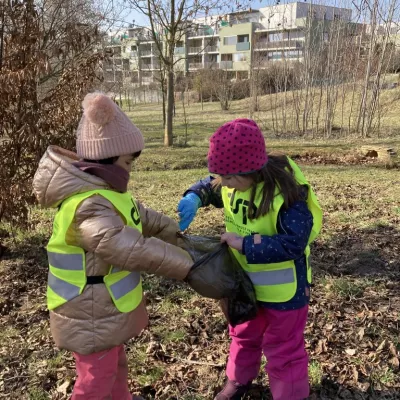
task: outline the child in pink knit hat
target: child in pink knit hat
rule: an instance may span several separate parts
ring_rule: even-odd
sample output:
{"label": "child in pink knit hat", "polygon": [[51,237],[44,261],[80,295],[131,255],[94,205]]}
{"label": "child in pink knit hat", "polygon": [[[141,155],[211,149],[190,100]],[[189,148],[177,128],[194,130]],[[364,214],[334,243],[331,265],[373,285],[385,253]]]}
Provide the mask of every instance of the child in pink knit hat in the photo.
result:
{"label": "child in pink knit hat", "polygon": [[322,213],[317,199],[310,185],[297,165],[287,156],[267,154],[263,135],[255,122],[248,119],[237,119],[223,125],[211,136],[208,157],[208,168],[217,178],[211,176],[196,183],[186,191],[178,206],[181,230],[186,230],[199,208],[211,205],[224,209],[226,231],[220,239],[229,245],[234,255],[253,282],[260,309],[256,318],[246,323],[228,328],[232,340],[226,372],[228,382],[214,400],[241,399],[259,373],[262,352],[268,360],[266,367],[273,400],[304,400],[309,394],[308,371],[308,357],[305,349],[304,336],[310,294],[311,268],[309,263],[310,245],[321,229]]}
{"label": "child in pink knit hat", "polygon": [[133,198],[128,186],[132,164],[144,148],[144,141],[141,132],[114,102],[103,93],[90,93],[83,100],[83,115],[77,131],[77,154],[54,146],[48,148],[40,163],[33,182],[34,191],[41,205],[56,210],[52,236],[47,247],[49,266],[47,293],[47,304],[50,311],[50,325],[53,338],[58,347],[72,351],[76,362],[77,377],[71,400],[112,399],[122,400],[143,399],[130,393],[128,385],[128,364],[123,344],[139,334],[147,325],[148,319],[142,288],[141,271],[181,280],[186,277],[193,263],[189,255],[176,246],[178,225],[175,221],[144,206]]}

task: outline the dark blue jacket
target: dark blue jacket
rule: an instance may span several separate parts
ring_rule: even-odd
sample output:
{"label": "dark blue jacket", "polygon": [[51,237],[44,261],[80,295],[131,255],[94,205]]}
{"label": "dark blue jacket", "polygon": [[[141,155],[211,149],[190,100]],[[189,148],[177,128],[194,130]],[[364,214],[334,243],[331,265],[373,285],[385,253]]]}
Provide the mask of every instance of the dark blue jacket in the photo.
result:
{"label": "dark blue jacket", "polygon": [[[308,208],[306,201],[296,201],[292,206],[287,209],[281,208],[278,214],[278,219],[277,228],[278,234],[271,236],[261,235],[262,240],[260,244],[254,244],[252,235],[244,237],[242,253],[246,255],[247,262],[250,264],[263,264],[283,262],[290,260],[294,260],[297,274],[297,290],[293,298],[287,302],[279,303],[260,302],[261,306],[278,310],[291,310],[300,308],[309,303],[309,295],[310,291],[307,276],[306,259],[304,252],[307,245],[313,224],[313,217]],[[193,192],[199,196],[203,206],[207,206],[211,204],[218,208],[223,208],[223,203],[220,189],[216,189],[212,187],[211,183],[214,178],[210,176],[204,180],[200,180],[191,187],[185,193]]]}

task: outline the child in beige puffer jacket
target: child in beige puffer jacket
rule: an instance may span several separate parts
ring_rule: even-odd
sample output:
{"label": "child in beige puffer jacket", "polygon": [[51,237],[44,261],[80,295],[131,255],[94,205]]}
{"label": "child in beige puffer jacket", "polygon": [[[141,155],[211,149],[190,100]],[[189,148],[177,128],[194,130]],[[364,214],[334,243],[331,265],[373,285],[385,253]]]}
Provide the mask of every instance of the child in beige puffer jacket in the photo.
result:
{"label": "child in beige puffer jacket", "polygon": [[132,164],[144,147],[143,137],[140,131],[111,99],[101,93],[87,94],[83,104],[84,111],[77,133],[77,154],[57,147],[49,147],[41,160],[33,182],[34,192],[40,204],[47,208],[58,208],[53,229],[53,235],[48,245],[49,275],[47,294],[52,335],[58,347],[72,351],[76,361],[77,379],[72,396],[73,400],[107,399],[132,400],[127,384],[128,368],[123,343],[141,332],[147,326],[148,318],[142,292],[140,272],[145,272],[181,280],[185,278],[192,264],[192,260],[186,252],[175,246],[178,225],[170,218],[144,207],[127,193],[127,188]]}

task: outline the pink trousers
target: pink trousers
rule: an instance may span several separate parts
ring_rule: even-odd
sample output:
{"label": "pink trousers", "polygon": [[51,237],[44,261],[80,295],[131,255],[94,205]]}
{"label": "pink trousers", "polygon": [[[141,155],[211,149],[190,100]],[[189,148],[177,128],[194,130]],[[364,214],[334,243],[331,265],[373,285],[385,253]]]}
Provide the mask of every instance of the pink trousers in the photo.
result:
{"label": "pink trousers", "polygon": [[239,325],[234,328],[230,326],[229,331],[232,339],[226,373],[228,378],[242,384],[247,384],[258,376],[263,352],[267,360],[266,371],[269,377],[270,389],[274,400],[298,400],[307,398],[309,394],[308,369],[308,356],[305,349],[304,334],[308,311],[308,305],[300,309],[287,311],[280,311],[264,308],[260,308],[258,315],[255,319],[246,323]]}
{"label": "pink trousers", "polygon": [[72,395],[71,400],[131,400],[132,396],[129,391],[127,377],[128,379],[128,366],[124,346],[122,345],[110,349],[88,355],[73,353],[76,361],[77,378]]}

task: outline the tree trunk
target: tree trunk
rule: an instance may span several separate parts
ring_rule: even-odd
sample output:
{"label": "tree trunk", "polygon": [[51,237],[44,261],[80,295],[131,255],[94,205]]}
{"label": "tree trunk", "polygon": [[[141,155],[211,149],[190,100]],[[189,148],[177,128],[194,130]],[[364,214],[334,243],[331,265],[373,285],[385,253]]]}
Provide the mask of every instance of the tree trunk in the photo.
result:
{"label": "tree trunk", "polygon": [[166,124],[166,94],[164,88],[162,91],[162,103],[163,121],[163,127],[165,130]]}
{"label": "tree trunk", "polygon": [[166,119],[164,139],[164,146],[173,146],[173,124],[174,102],[174,76],[172,68],[170,66],[167,72],[167,106]]}

